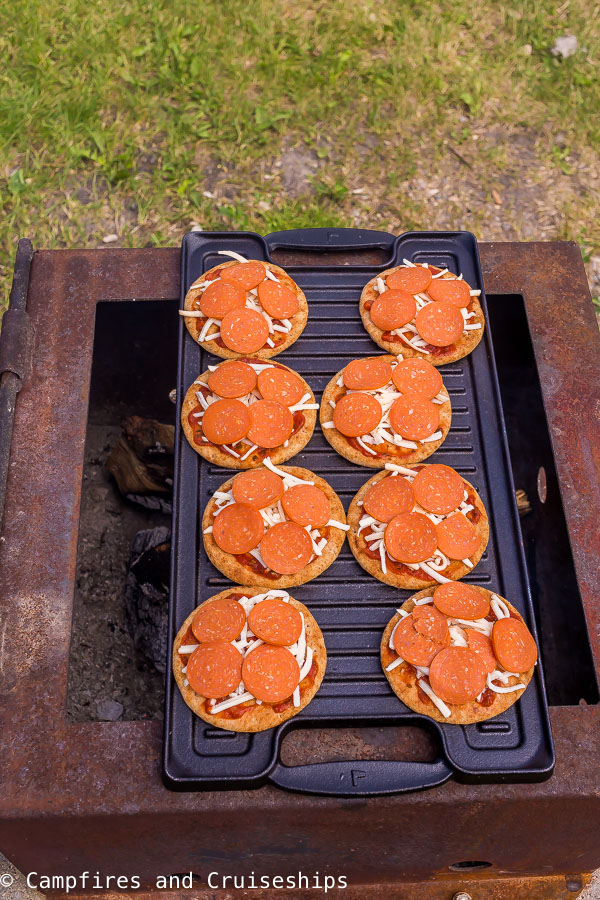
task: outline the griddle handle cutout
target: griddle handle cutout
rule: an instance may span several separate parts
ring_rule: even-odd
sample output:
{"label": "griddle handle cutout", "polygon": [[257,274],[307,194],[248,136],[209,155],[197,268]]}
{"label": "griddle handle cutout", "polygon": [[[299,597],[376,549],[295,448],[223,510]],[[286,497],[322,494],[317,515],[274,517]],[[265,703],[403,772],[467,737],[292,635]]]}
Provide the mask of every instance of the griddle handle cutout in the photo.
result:
{"label": "griddle handle cutout", "polygon": [[352,797],[399,793],[424,789],[442,784],[453,774],[453,770],[442,757],[432,762],[381,761],[376,760],[358,761],[336,761],[296,766],[277,765],[269,774],[270,781],[279,787],[293,791],[316,794]]}
{"label": "griddle handle cutout", "polygon": [[392,251],[395,239],[394,235],[387,232],[363,229],[341,228],[311,228],[274,232],[266,236],[265,240],[269,247],[270,252],[277,249],[294,249],[307,251],[312,250],[321,253],[330,251],[350,251],[360,249],[380,249]]}

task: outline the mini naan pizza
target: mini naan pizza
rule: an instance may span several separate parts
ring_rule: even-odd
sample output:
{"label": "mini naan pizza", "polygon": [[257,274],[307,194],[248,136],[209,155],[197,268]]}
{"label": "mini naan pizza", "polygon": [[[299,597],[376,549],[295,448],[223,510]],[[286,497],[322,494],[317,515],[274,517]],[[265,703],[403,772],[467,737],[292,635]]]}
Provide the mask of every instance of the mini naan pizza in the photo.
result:
{"label": "mini naan pizza", "polygon": [[327,657],[322,631],[308,608],[282,590],[232,587],[208,599],[186,618],[175,639],[172,658],[174,677],[184,700],[194,713],[212,726],[239,732],[256,732],[275,727],[303,710],[317,693],[325,673]]}
{"label": "mini naan pizza", "polygon": [[492,591],[458,582],[450,582],[420,591],[402,605],[385,628],[381,643],[381,663],[390,685],[401,701],[410,708],[440,722],[463,725],[479,722],[503,713],[520,698],[532,678],[538,655],[536,643],[522,616],[510,602]]}
{"label": "mini naan pizza", "polygon": [[277,588],[287,588],[305,583],[325,571],[339,555],[348,528],[343,507],[337,495],[325,480],[306,469],[293,466],[275,467],[267,457],[263,467],[238,474],[220,486],[206,506],[202,521],[204,547],[213,565],[229,578],[239,584]]}
{"label": "mini naan pizza", "polygon": [[400,354],[396,356],[367,357],[353,360],[332,378],[322,395],[320,421],[326,439],[337,452],[354,463],[380,469],[388,462],[412,465],[430,456],[441,446],[449,431],[451,422],[451,408],[450,399],[439,372],[428,360],[406,359]]}
{"label": "mini naan pizza", "polygon": [[402,265],[388,269],[368,282],[362,292],[359,307],[363,324],[374,341],[389,353],[397,354],[400,349],[405,358],[421,358],[427,360],[436,367],[459,360],[471,353],[482,339],[485,321],[479,298],[481,291],[470,287],[461,276],[427,263],[416,265],[405,258]]}
{"label": "mini naan pizza", "polygon": [[483,554],[489,540],[489,521],[482,501],[474,487],[451,467],[439,464],[419,465],[409,468],[387,462],[386,469],[370,478],[352,500],[347,514],[349,544],[356,559],[363,568],[381,581],[399,588],[418,589],[441,583],[458,580],[474,569]]}
{"label": "mini naan pizza", "polygon": [[308,316],[308,307],[305,295],[296,282],[281,268],[267,261],[249,260],[233,251],[217,251],[221,255],[232,258],[208,270],[190,286],[184,301],[184,308],[179,311],[191,336],[207,351],[223,358],[234,359],[250,355],[265,359],[273,357],[294,343],[305,328]]}
{"label": "mini naan pizza", "polygon": [[186,393],[181,410],[181,422],[186,438],[194,450],[211,463],[228,468],[247,469],[259,466],[267,454],[274,463],[284,462],[296,454],[309,442],[315,428],[317,404],[310,386],[300,375],[278,362],[262,361],[247,356],[212,366],[195,380]]}

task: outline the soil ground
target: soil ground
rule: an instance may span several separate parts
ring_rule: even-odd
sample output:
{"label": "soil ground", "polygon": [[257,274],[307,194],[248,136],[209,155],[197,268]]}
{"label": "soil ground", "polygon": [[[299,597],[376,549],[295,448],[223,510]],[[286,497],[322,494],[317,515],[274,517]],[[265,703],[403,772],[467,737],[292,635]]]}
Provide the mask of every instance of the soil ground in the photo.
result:
{"label": "soil ground", "polygon": [[102,719],[102,703],[113,700],[123,705],[122,720],[162,718],[164,678],[145,658],[136,653],[126,620],[123,599],[123,587],[132,539],[138,530],[170,524],[170,516],[149,511],[123,500],[104,464],[109,451],[119,439],[120,428],[101,425],[89,425],[85,452],[72,639],[67,704],[67,715],[73,722]]}

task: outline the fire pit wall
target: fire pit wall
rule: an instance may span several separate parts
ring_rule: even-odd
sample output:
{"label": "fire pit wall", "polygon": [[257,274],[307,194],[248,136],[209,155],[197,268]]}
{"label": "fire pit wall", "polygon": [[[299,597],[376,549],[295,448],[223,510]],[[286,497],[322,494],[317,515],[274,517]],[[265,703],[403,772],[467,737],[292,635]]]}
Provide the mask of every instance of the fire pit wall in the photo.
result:
{"label": "fire pit wall", "polygon": [[[466,784],[451,780],[434,790],[382,797],[341,799],[292,794],[267,785],[256,791],[170,792],[161,782],[160,674],[135,654],[124,616],[116,620],[132,535],[150,525],[147,512],[127,507],[102,466],[124,415],[147,415],[173,422],[169,393],[174,385],[180,250],[37,251],[26,298],[33,348],[31,372],[23,380],[16,404],[0,555],[0,593],[3,616],[0,651],[0,847],[20,870],[64,874],[76,871],[135,872],[150,886],[164,872],[197,872],[203,885],[209,871],[274,873],[328,871],[344,873],[352,885],[391,884],[443,875],[448,897],[465,886],[464,873],[483,865],[486,876],[586,872],[600,865],[597,836],[600,824],[596,777],[600,761],[600,713],[594,667],[600,659],[597,601],[599,565],[597,511],[600,501],[599,428],[593,414],[600,402],[598,334],[579,248],[574,243],[485,244],[480,245],[516,484],[526,493],[531,510],[521,521],[541,636],[557,762],[552,778],[540,784]],[[370,729],[359,746],[330,729],[325,747],[341,759],[414,758],[416,742],[409,729]],[[112,671],[99,692],[82,693],[80,659],[102,639],[104,656],[90,661]],[[306,758],[285,760],[294,765],[314,758],[319,734],[297,730]],[[131,699],[126,682],[132,670],[156,701],[143,707],[141,691]],[[121,703],[121,721],[98,722],[98,702]],[[276,262],[302,264],[306,255],[286,252]],[[430,881],[410,892],[416,898],[432,897]],[[121,528],[102,530],[106,515],[123,520]],[[84,444],[88,461],[97,458],[98,481],[92,485]],[[345,264],[345,254],[331,254],[326,262]],[[239,856],[251,833],[253,853]],[[108,570],[115,576],[107,585],[97,575]],[[117,665],[112,658],[117,638],[122,642]],[[398,731],[410,742],[404,755]],[[94,443],[94,428],[107,429]],[[89,531],[95,517],[102,527]],[[541,406],[537,370],[544,400]]]}

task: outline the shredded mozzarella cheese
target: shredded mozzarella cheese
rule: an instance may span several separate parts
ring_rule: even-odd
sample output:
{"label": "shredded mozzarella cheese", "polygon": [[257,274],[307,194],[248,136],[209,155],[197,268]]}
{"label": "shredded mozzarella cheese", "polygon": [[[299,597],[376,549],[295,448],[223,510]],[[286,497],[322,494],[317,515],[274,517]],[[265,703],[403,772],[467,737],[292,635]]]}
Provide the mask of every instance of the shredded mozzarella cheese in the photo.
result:
{"label": "shredded mozzarella cheese", "polygon": [[216,252],[220,255],[231,257],[239,262],[244,263],[248,262],[248,259],[234,251],[228,250],[219,250]]}
{"label": "shredded mozzarella cheese", "polygon": [[497,619],[506,618],[510,618],[510,611],[502,599],[495,593],[491,595],[490,601],[490,605]]}
{"label": "shredded mozzarella cheese", "polygon": [[397,472],[411,479],[415,477],[417,473],[413,470],[394,463],[385,463],[385,469],[392,471]]}
{"label": "shredded mozzarella cheese", "polygon": [[216,714],[227,709],[241,704],[247,701],[255,699],[253,695],[249,692],[245,692],[240,694],[236,694],[220,703],[210,706],[209,710],[210,714]]}
{"label": "shredded mozzarella cheese", "polygon": [[376,457],[377,453],[377,452],[371,448],[366,445],[363,440],[359,437],[355,438],[359,444],[365,451],[366,452]]}
{"label": "shredded mozzarella cheese", "polygon": [[419,566],[425,573],[434,579],[441,584],[446,583],[452,580],[444,576],[439,572],[432,568],[424,562],[420,562]]}
{"label": "shredded mozzarella cheese", "polygon": [[437,696],[433,690],[423,679],[419,679],[418,682],[423,692],[429,696],[432,701],[446,719],[451,716],[451,711],[445,703]]}
{"label": "shredded mozzarella cheese", "polygon": [[389,672],[391,671],[403,663],[405,661],[400,657],[398,657],[393,661],[386,667],[386,671]]}
{"label": "shredded mozzarella cheese", "polygon": [[348,531],[350,527],[349,525],[340,522],[334,519],[329,519],[325,527],[330,526],[335,527],[344,531]]}
{"label": "shredded mozzarella cheese", "polygon": [[468,644],[464,630],[460,626],[456,625],[449,625],[449,631],[451,639],[451,645],[454,646],[464,647],[468,647]]}
{"label": "shredded mozzarella cheese", "polygon": [[449,624],[456,624],[473,628],[487,636],[491,635],[493,624],[485,619],[471,620],[467,620],[460,618],[449,618]]}
{"label": "shredded mozzarella cheese", "polygon": [[502,673],[498,670],[496,670],[487,676],[487,686],[493,691],[500,694],[512,692],[523,689],[527,686],[520,682],[511,686],[504,686],[502,687],[494,684],[494,679],[503,680],[500,676],[506,674],[511,675],[514,673]]}
{"label": "shredded mozzarella cheese", "polygon": [[253,444],[245,454],[241,456],[241,461],[243,461],[254,451],[258,449],[258,445]]}
{"label": "shredded mozzarella cheese", "polygon": [[379,545],[379,550],[382,570],[383,574],[387,574],[386,551],[385,545],[383,541]]}
{"label": "shredded mozzarella cheese", "polygon": [[425,443],[432,442],[436,441],[442,438],[442,432],[443,431],[439,430],[434,433],[428,437],[421,439],[421,443]]}

